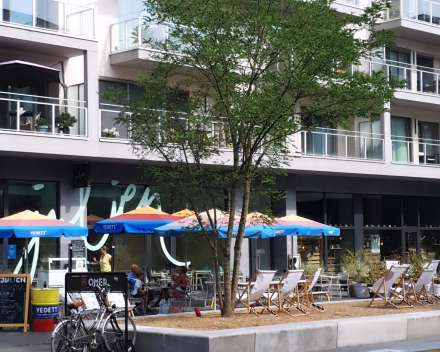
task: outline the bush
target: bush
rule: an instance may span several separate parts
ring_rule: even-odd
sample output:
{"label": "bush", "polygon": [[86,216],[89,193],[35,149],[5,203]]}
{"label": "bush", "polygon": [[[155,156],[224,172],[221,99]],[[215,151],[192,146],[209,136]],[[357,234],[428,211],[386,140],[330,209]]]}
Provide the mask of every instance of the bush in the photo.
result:
{"label": "bush", "polygon": [[370,282],[370,262],[364,259],[364,254],[363,250],[359,250],[355,253],[349,250],[342,258],[342,264],[343,270],[349,274],[349,277],[356,281],[358,283],[363,283]]}
{"label": "bush", "polygon": [[68,112],[64,112],[57,116],[55,120],[56,127],[60,128],[61,129],[64,127],[73,127],[74,125],[77,121],[77,119],[69,113]]}
{"label": "bush", "polygon": [[48,122],[43,118],[40,118],[36,120],[36,125],[39,126],[48,126]]}

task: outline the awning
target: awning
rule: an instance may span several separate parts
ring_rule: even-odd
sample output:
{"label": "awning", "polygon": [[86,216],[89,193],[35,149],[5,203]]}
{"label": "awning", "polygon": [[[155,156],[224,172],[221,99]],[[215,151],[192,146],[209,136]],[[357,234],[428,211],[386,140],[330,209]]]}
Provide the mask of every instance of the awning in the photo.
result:
{"label": "awning", "polygon": [[5,85],[21,88],[43,84],[56,83],[60,83],[60,71],[56,69],[32,63],[18,60],[17,60],[0,63],[0,82]]}

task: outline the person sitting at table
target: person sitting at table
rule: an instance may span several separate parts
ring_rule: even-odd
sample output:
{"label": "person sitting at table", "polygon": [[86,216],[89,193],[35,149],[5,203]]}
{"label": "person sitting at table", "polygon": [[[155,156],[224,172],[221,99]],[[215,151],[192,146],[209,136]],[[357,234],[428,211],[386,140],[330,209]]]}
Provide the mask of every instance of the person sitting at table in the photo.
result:
{"label": "person sitting at table", "polygon": [[135,284],[137,279],[136,274],[139,270],[138,265],[132,263],[130,271],[127,276],[128,283],[130,292],[134,291],[135,287]]}
{"label": "person sitting at table", "polygon": [[158,299],[152,307],[159,307],[159,302],[163,299],[168,300],[168,297],[177,298],[184,298],[185,294],[186,288],[190,283],[190,280],[186,277],[187,268],[183,266],[177,268],[177,273],[173,273],[171,277],[173,284],[170,289],[164,287],[161,291]]}
{"label": "person sitting at table", "polygon": [[144,289],[144,275],[142,271],[138,271],[136,274],[137,280],[136,280],[134,288],[131,292],[133,298],[141,298],[145,301],[140,303],[142,304],[137,305],[136,308],[141,308],[144,303],[146,304],[146,310],[148,313],[148,306],[149,302],[153,300],[154,296],[153,292],[148,290],[148,292],[147,293]]}

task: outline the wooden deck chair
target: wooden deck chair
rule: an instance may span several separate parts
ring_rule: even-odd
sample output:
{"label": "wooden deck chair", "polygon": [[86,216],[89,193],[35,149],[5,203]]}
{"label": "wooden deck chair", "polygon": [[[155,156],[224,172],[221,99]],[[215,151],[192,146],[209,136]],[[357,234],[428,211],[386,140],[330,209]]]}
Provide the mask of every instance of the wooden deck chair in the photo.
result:
{"label": "wooden deck chair", "polygon": [[85,306],[85,310],[79,314],[90,314],[96,311],[100,311],[100,305],[96,297],[95,293],[91,292],[83,292],[80,294],[82,301],[83,301]]}
{"label": "wooden deck chair", "polygon": [[[238,292],[236,298],[236,303],[235,308],[240,302],[247,308],[249,313],[253,313],[260,316],[255,309],[257,304],[258,304],[264,307],[260,313],[261,314],[266,310],[275,315],[277,314],[270,309],[270,302],[267,298],[262,295],[265,293],[270,293],[269,288],[272,281],[277,271],[257,270],[251,280],[246,284],[239,285]],[[262,300],[266,300],[267,304],[263,304]]]}
{"label": "wooden deck chair", "polygon": [[[375,299],[378,297],[384,300],[385,304],[381,306],[384,307],[389,304],[396,308],[401,308],[396,305],[393,301],[397,299],[402,300],[399,303],[405,302],[409,307],[414,307],[407,301],[406,294],[404,278],[406,274],[409,269],[409,265],[392,265],[385,275],[385,276],[376,281],[373,285],[369,290],[374,293],[374,295],[368,307],[380,307],[380,305],[372,305]],[[398,281],[399,290],[394,288],[393,289],[393,284]]]}
{"label": "wooden deck chair", "polygon": [[437,277],[437,272],[440,261],[440,260],[430,260],[432,261],[428,263],[427,267],[428,269],[432,269],[435,271],[434,276],[434,277],[431,284],[428,288],[428,293],[430,294],[431,298],[434,298],[435,300],[439,300],[440,298],[439,296],[435,295],[434,286],[435,281],[439,281],[440,279],[440,278]]}
{"label": "wooden deck chair", "polygon": [[278,313],[283,312],[293,316],[295,316],[288,310],[293,307],[302,313],[295,315],[308,315],[305,311],[301,306],[299,299],[298,283],[301,278],[303,274],[304,270],[287,270],[283,277],[281,278],[279,283],[275,285],[274,292],[269,294],[265,293],[264,296],[268,298],[270,302],[268,304],[273,303],[278,309]]}
{"label": "wooden deck chair", "polygon": [[[92,319],[91,315],[89,314],[93,311],[88,311],[83,305],[76,308],[67,308],[71,315],[72,314],[79,314],[83,315],[87,319]],[[62,317],[64,317],[65,308],[65,304],[66,304],[64,300],[65,298],[65,292],[64,288],[59,288],[59,296],[60,300],[62,303]],[[77,303],[78,301],[73,298],[72,294],[68,292],[67,297],[67,304]]]}
{"label": "wooden deck chair", "polygon": [[318,268],[314,273],[309,276],[304,284],[299,290],[299,299],[301,304],[302,302],[305,306],[314,308],[319,310],[320,311],[324,311],[324,308],[314,302],[313,288],[318,280],[322,270],[322,268]]}
{"label": "wooden deck chair", "polygon": [[429,304],[434,304],[431,298],[431,295],[428,288],[432,285],[433,280],[435,276],[436,270],[432,269],[424,269],[418,280],[414,284],[414,280],[411,280],[411,285],[414,292],[411,292],[411,299],[422,305],[422,301],[423,301]]}

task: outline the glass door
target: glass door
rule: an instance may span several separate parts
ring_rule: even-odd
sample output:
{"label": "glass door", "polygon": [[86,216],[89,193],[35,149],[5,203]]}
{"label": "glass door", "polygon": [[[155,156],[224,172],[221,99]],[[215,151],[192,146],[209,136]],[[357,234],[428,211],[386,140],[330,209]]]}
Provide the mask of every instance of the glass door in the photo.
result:
{"label": "glass door", "polygon": [[391,116],[392,152],[392,160],[395,162],[401,162],[405,163],[412,162],[412,154],[411,125],[411,119],[407,118]]}
{"label": "glass door", "polygon": [[419,140],[419,162],[425,164],[439,164],[438,123],[418,122]]}
{"label": "glass door", "polygon": [[271,239],[264,239],[258,238],[257,241],[257,247],[256,266],[257,270],[271,270],[272,268],[272,260],[271,256],[272,248],[271,243],[272,243]]}

